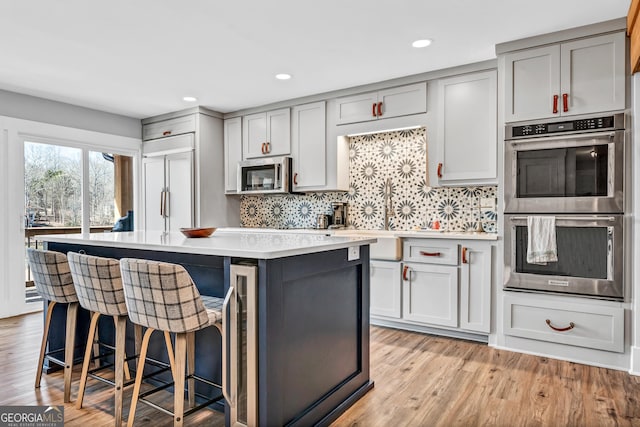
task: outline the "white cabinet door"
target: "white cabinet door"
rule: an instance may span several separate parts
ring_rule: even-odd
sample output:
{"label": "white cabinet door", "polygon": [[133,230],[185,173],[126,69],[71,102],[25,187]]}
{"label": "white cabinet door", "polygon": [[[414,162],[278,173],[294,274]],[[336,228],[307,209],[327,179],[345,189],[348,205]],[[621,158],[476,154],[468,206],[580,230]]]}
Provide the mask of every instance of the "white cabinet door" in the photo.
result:
{"label": "white cabinet door", "polygon": [[266,113],[256,113],[258,114],[247,115],[242,118],[242,122],[243,158],[246,159],[260,157],[265,155],[264,145],[267,140],[267,128]]}
{"label": "white cabinet door", "polygon": [[421,83],[382,90],[378,92],[378,102],[382,103],[380,107],[380,111],[377,117],[382,119],[387,118],[423,113],[427,112],[427,87],[425,82]]}
{"label": "white cabinet door", "polygon": [[438,137],[437,143],[439,156],[438,167],[439,183],[458,185],[462,182],[496,182],[497,178],[497,81],[496,70],[469,74],[440,80],[438,94],[439,100]]}
{"label": "white cabinet door", "polygon": [[240,116],[235,118],[224,120],[224,140],[225,192],[227,194],[232,194],[237,192],[237,170],[238,162],[242,160],[242,121]]}
{"label": "white cabinet door", "polygon": [[458,327],[458,267],[410,263],[404,263],[403,268],[402,314],[404,319],[422,323],[452,327]]}
{"label": "white cabinet door", "polygon": [[267,136],[266,140],[267,144],[266,149],[266,154],[270,156],[278,156],[289,155],[291,150],[291,126],[290,111],[289,107],[284,109],[270,111],[266,113],[266,126]]}
{"label": "white cabinet door", "polygon": [[401,262],[371,260],[370,263],[370,314],[373,316],[382,316],[397,319],[401,317],[401,291],[402,287],[401,280]]}
{"label": "white cabinet door", "polygon": [[[557,115],[560,110],[561,102],[559,98],[560,88],[560,45],[524,50],[505,55],[505,121],[509,122],[550,117]],[[554,115],[554,101],[556,108]]]}
{"label": "white cabinet door", "polygon": [[321,189],[327,185],[326,154],[326,112],[325,101],[293,107],[291,154],[293,158],[293,191],[317,190]]}
{"label": "white cabinet door", "polygon": [[288,155],[290,152],[291,131],[290,108],[283,109],[249,115],[243,117],[243,127],[242,131],[243,147],[243,158],[246,159],[270,156],[277,156]]}
{"label": "white cabinet door", "polygon": [[189,228],[194,226],[194,210],[193,206],[194,202],[193,189],[193,156],[192,152],[185,152],[166,156],[166,178],[167,198],[165,215],[167,218],[167,231],[177,231],[183,227]]}
{"label": "white cabinet door", "polygon": [[491,271],[491,245],[470,241],[465,241],[462,246],[461,257],[460,300],[460,328],[483,333],[490,333],[491,305],[491,282],[492,278]]}
{"label": "white cabinet door", "polygon": [[163,155],[157,157],[147,157],[143,159],[143,179],[144,190],[143,194],[144,216],[144,229],[147,231],[165,231],[165,219],[162,213],[162,195],[165,188],[165,159]]}
{"label": "white cabinet door", "polygon": [[337,102],[337,125],[352,123],[367,121],[376,119],[376,109],[378,100],[378,96],[377,92],[372,92],[340,98]]}
{"label": "white cabinet door", "polygon": [[[625,34],[622,32],[578,40],[562,44],[560,53],[561,57],[561,115],[574,115],[604,111],[621,110],[625,108]],[[566,94],[568,110],[564,112],[564,98]]]}

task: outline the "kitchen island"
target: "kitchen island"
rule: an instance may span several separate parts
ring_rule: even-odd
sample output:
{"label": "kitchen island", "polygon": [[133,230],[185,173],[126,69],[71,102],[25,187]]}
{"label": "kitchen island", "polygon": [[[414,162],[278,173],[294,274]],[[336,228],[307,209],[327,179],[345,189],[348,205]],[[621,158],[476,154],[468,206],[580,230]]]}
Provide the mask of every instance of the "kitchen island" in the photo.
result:
{"label": "kitchen island", "polygon": [[[235,294],[224,318],[228,325],[226,337],[229,365],[227,381],[232,402],[225,412],[227,425],[241,424],[267,426],[296,425],[328,425],[374,385],[369,376],[369,244],[376,241],[372,238],[331,236],[320,234],[285,233],[265,233],[220,229],[210,238],[188,239],[178,233],[140,232],[39,236],[48,249],[62,252],[79,251],[92,255],[116,258],[131,257],[178,263],[188,270],[202,295],[222,297]],[[221,379],[220,339],[216,332],[203,331],[196,336],[196,373],[217,382]],[[63,339],[64,323],[62,312],[54,314],[55,327],[49,339],[50,348],[60,347]],[[89,318],[80,315],[78,329],[80,343]],[[109,339],[110,324],[100,325],[101,339]],[[160,335],[150,351],[156,350],[160,359],[162,346]],[[215,389],[197,389],[202,394],[211,394]]]}

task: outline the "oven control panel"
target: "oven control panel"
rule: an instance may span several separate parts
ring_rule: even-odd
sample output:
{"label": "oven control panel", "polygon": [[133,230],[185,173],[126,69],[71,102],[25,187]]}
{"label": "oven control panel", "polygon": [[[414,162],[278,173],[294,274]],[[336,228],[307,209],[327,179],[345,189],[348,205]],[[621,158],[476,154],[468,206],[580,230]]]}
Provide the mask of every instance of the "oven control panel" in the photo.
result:
{"label": "oven control panel", "polygon": [[537,136],[557,134],[567,132],[573,132],[578,133],[599,130],[615,129],[615,116],[606,116],[602,117],[598,117],[559,122],[539,123],[511,126],[507,126],[506,139],[512,138]]}

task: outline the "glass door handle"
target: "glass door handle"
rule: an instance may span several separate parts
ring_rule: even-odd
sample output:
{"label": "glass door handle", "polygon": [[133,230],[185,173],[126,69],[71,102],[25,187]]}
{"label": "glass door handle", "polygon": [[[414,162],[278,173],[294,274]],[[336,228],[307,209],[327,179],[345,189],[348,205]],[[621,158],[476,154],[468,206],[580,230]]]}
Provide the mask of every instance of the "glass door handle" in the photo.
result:
{"label": "glass door handle", "polygon": [[225,399],[231,407],[235,407],[235,399],[232,395],[229,389],[229,382],[227,378],[228,372],[227,343],[227,339],[230,319],[227,314],[230,302],[233,301],[233,309],[235,309],[234,287],[230,287],[225,297],[223,304],[222,338],[221,340],[222,344],[222,391]]}

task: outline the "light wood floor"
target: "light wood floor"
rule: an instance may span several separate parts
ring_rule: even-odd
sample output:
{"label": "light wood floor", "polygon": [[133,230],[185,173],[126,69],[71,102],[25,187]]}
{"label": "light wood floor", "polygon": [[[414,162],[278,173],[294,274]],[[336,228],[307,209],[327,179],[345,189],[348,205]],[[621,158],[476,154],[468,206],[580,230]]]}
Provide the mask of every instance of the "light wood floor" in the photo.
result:
{"label": "light wood floor", "polygon": [[[623,372],[492,349],[483,344],[375,327],[371,328],[371,374],[376,386],[335,422],[334,427],[351,426],[579,426],[640,426],[640,379]],[[42,329],[42,319],[40,313],[0,320],[0,405],[60,404],[62,400],[62,373],[43,376],[42,386],[38,391],[33,388],[38,347]],[[90,380],[83,410],[76,410],[74,404],[65,404],[65,426],[112,426],[113,395],[109,386]],[[171,418],[143,405],[137,411],[136,426],[171,426]],[[205,411],[186,418],[187,425],[223,426],[225,420],[221,413]],[[75,399],[79,374],[75,374],[71,397]],[[125,395],[125,418],[128,413],[129,390]],[[171,398],[168,393],[165,400],[169,403]]]}

